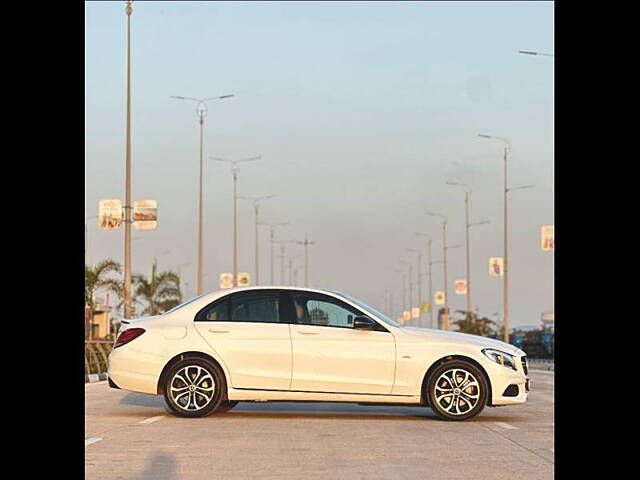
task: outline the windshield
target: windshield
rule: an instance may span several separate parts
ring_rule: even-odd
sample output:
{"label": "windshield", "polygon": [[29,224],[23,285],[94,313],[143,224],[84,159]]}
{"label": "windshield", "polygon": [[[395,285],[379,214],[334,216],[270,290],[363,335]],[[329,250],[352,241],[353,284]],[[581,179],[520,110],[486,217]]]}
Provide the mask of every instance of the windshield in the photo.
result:
{"label": "windshield", "polygon": [[204,295],[200,295],[193,298],[183,303],[172,308],[163,314],[168,314],[173,312],[184,307],[193,302],[201,298]]}
{"label": "windshield", "polygon": [[333,292],[340,295],[355,304],[368,313],[372,314],[372,315],[381,319],[386,323],[395,327],[401,327],[401,325],[387,316],[368,305],[346,294],[339,292]]}

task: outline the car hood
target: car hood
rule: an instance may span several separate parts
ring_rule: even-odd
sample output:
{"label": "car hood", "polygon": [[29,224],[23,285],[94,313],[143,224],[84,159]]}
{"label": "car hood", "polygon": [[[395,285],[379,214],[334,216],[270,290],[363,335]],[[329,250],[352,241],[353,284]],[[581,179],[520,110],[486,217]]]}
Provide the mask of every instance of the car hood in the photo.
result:
{"label": "car hood", "polygon": [[402,327],[401,330],[409,335],[423,337],[432,341],[445,340],[453,343],[468,344],[476,345],[482,348],[492,348],[503,351],[510,354],[520,356],[525,354],[523,351],[512,345],[501,341],[481,336],[448,331],[428,329],[415,327]]}

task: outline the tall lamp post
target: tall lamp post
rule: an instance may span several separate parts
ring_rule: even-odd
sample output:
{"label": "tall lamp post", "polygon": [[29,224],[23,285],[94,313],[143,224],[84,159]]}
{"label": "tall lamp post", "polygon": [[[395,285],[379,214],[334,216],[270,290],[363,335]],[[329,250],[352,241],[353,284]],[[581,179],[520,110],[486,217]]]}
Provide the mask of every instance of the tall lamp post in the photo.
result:
{"label": "tall lamp post", "polygon": [[458,248],[463,246],[461,245],[448,246],[447,243],[447,236],[446,236],[448,219],[446,215],[432,212],[426,212],[427,215],[439,217],[443,219],[443,252],[444,274],[444,289],[445,299],[443,324],[444,330],[448,330],[449,326],[449,307],[448,284],[447,255],[447,250],[453,248]]}
{"label": "tall lamp post", "polygon": [[410,252],[417,253],[417,276],[418,298],[418,306],[419,310],[418,317],[418,325],[422,324],[421,323],[422,299],[422,272],[421,270],[422,256],[420,251],[412,248],[405,249]]}
{"label": "tall lamp post", "polygon": [[209,157],[213,160],[219,161],[231,164],[231,170],[233,178],[233,258],[233,286],[238,286],[237,277],[237,181],[239,168],[237,163],[259,160],[262,156],[255,156],[253,157],[238,160],[234,160],[218,157]]}
{"label": "tall lamp post", "polygon": [[415,235],[429,238],[427,241],[428,248],[427,249],[428,270],[429,286],[429,307],[430,325],[433,329],[433,302],[432,279],[432,258],[431,251],[432,239],[430,235],[425,233],[419,232],[415,232]]}
{"label": "tall lamp post", "polygon": [[284,263],[286,257],[285,252],[285,246],[288,244],[296,242],[293,240],[282,240],[284,241],[280,241],[274,242],[279,244],[280,246],[280,251],[281,269],[280,267],[281,272],[279,273],[281,273],[280,277],[281,281],[280,285],[283,286],[285,285],[285,281],[284,276],[285,278],[284,270],[285,272]]}
{"label": "tall lamp post", "polygon": [[282,222],[278,223],[259,223],[259,225],[268,226],[270,233],[270,285],[274,285],[274,239],[275,231],[276,227],[289,225],[289,222]]}
{"label": "tall lamp post", "polygon": [[397,269],[393,269],[394,272],[399,273],[401,274],[402,280],[402,312],[406,311],[406,274],[403,270]]}
{"label": "tall lamp post", "polygon": [[555,57],[553,56],[555,55],[546,53],[531,51],[519,51],[519,53],[529,55],[540,56]]}
{"label": "tall lamp post", "polygon": [[126,168],[125,191],[124,219],[124,233],[125,237],[124,246],[124,318],[127,319],[131,317],[131,305],[132,301],[131,288],[131,179],[131,25],[132,1],[127,0],[125,9],[127,17],[127,88],[126,93],[127,97],[126,102]]}
{"label": "tall lamp post", "polygon": [[413,306],[412,287],[412,281],[413,277],[412,272],[412,265],[411,263],[404,260],[400,260],[398,263],[403,264],[408,266],[408,279],[407,283],[408,289],[409,312],[411,312]]}
{"label": "tall lamp post", "polygon": [[484,134],[477,135],[482,138],[499,140],[505,143],[503,158],[503,241],[504,250],[503,255],[503,272],[504,277],[503,282],[503,321],[504,329],[503,338],[504,342],[509,343],[509,302],[508,263],[508,192],[513,190],[530,188],[534,185],[529,185],[508,189],[508,176],[507,163],[508,155],[511,150],[511,145],[508,139]]}
{"label": "tall lamp post", "polygon": [[199,183],[198,206],[198,230],[197,253],[197,264],[196,295],[201,295],[203,292],[203,203],[203,128],[204,122],[207,112],[206,102],[209,101],[234,97],[234,93],[215,97],[199,98],[195,98],[179,96],[170,96],[169,98],[196,102],[196,113],[199,119],[200,128],[199,157]]}
{"label": "tall lamp post", "polygon": [[259,197],[239,196],[236,198],[248,200],[252,200],[254,209],[255,217],[255,284],[260,286],[259,279],[259,237],[258,233],[259,217],[259,213],[260,201],[276,197],[273,194]]}
{"label": "tall lamp post", "polygon": [[[467,283],[466,304],[466,308],[467,314],[471,314],[472,308],[471,283],[470,256],[470,241],[469,230],[471,226],[481,225],[491,223],[488,221],[483,221],[471,223],[469,222],[470,198],[472,191],[471,187],[463,183],[451,182],[447,182],[448,185],[457,186],[461,187],[465,189],[465,235],[466,257],[466,279]],[[475,318],[471,316],[473,322],[475,322]]]}
{"label": "tall lamp post", "polygon": [[304,286],[307,287],[308,285],[308,247],[309,245],[313,245],[317,242],[313,241],[309,241],[305,234],[305,240],[303,241],[298,241],[297,243],[304,246],[305,268],[305,281]]}

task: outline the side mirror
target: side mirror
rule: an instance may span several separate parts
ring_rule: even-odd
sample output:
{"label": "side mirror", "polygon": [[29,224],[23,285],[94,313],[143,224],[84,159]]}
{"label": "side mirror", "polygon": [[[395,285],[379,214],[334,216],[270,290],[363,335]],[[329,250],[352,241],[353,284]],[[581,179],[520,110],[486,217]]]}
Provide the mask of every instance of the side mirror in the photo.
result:
{"label": "side mirror", "polygon": [[356,316],[353,321],[353,329],[370,330],[377,330],[377,324],[370,318],[366,316]]}

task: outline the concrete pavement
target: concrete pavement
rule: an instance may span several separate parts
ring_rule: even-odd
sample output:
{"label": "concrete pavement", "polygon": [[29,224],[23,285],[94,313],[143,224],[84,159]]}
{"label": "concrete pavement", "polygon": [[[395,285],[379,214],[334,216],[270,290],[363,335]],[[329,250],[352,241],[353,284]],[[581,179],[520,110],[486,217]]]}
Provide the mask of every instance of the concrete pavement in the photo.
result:
{"label": "concrete pavement", "polygon": [[87,479],[216,479],[220,478],[303,479],[396,479],[552,479],[554,459],[553,372],[529,371],[533,390],[524,406],[487,408],[475,419],[465,422],[440,421],[429,408],[368,406],[340,403],[241,403],[229,412],[200,419],[182,419],[168,414],[161,397],[110,389],[106,382],[85,384],[85,470]]}

